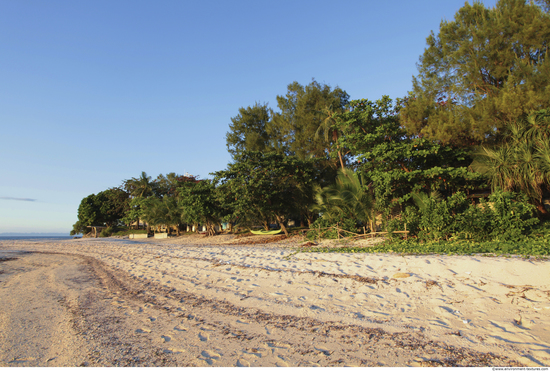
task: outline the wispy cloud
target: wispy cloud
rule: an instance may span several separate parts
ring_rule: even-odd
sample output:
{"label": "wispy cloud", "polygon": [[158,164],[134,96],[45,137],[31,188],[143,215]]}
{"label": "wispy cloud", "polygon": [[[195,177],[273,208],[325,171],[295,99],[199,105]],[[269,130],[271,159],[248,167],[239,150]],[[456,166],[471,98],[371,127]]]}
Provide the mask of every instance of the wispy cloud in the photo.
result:
{"label": "wispy cloud", "polygon": [[33,202],[37,201],[36,199],[26,198],[7,197],[1,197],[0,195],[0,199],[7,200],[22,201]]}

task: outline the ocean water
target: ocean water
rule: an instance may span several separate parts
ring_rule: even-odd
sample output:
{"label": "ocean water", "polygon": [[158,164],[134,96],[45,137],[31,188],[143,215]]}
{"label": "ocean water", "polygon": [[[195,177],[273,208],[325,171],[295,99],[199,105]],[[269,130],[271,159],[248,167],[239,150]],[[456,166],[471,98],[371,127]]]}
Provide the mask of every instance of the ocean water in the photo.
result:
{"label": "ocean water", "polygon": [[55,240],[68,240],[73,239],[74,236],[67,235],[65,236],[42,236],[38,235],[34,236],[30,235],[26,236],[4,236],[0,235],[0,241],[5,240],[50,240],[48,241]]}

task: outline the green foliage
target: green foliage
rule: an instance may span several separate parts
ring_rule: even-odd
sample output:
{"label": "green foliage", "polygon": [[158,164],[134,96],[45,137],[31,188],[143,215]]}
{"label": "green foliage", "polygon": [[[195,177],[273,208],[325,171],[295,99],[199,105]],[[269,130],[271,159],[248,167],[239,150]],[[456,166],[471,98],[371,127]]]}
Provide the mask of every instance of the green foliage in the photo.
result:
{"label": "green foliage", "polygon": [[128,192],[134,197],[143,197],[145,198],[153,195],[155,186],[155,183],[151,181],[151,177],[147,175],[147,172],[142,172],[139,178],[133,178],[124,181],[123,185],[124,189]]}
{"label": "green foliage", "polygon": [[130,224],[133,222],[137,221],[142,218],[143,214],[144,203],[147,199],[144,197],[133,197],[129,203],[129,207],[124,216],[121,220],[126,224]]}
{"label": "green foliage", "polygon": [[78,221],[73,226],[72,235],[81,233],[85,234],[89,232],[88,226],[113,226],[121,223],[125,213],[129,207],[129,194],[120,188],[113,188],[100,192],[96,195],[94,194],[85,197],[81,202],[78,209]]}
{"label": "green foliage", "polygon": [[229,124],[230,131],[226,135],[226,139],[228,151],[234,159],[245,151],[265,151],[274,150],[274,139],[270,132],[271,118],[273,114],[272,110],[265,104],[261,105],[257,102],[253,107],[239,108],[239,114],[231,119],[232,124]]}
{"label": "green foliage", "polygon": [[[323,239],[336,239],[340,237],[347,237],[353,235],[347,232],[357,233],[357,225],[355,219],[339,219],[337,223],[325,218],[318,218],[312,225],[306,234],[306,238],[310,240]],[[337,232],[341,229],[340,233]]]}
{"label": "green foliage", "polygon": [[351,220],[354,221],[353,229],[355,229],[359,226],[364,226],[373,221],[373,198],[364,185],[364,179],[350,169],[340,169],[335,184],[322,188],[318,187],[316,190],[316,202],[312,207],[313,210],[321,214],[321,218],[326,220],[330,224],[334,225],[343,220],[347,221]]}
{"label": "green foliage", "polygon": [[85,234],[88,232],[88,228],[86,228],[87,224],[79,220],[73,225],[73,229],[70,231],[70,235],[72,236],[78,234]]}
{"label": "green foliage", "polygon": [[297,82],[289,83],[286,96],[277,96],[277,104],[280,111],[273,116],[273,128],[277,130],[279,137],[280,147],[287,154],[294,155],[303,160],[314,157],[319,160],[328,160],[328,152],[330,144],[318,135],[319,128],[326,127],[327,110],[328,106],[334,112],[340,111],[348,102],[349,96],[346,92],[338,87],[332,89],[329,85],[321,84],[314,80],[309,85],[303,86]]}
{"label": "green foliage", "polygon": [[99,205],[99,212],[101,221],[108,226],[118,225],[121,221],[129,207],[130,196],[128,192],[120,188],[111,188],[97,194],[95,202]]}
{"label": "green foliage", "polygon": [[445,200],[439,200],[433,197],[426,199],[419,210],[421,216],[418,227],[420,231],[418,235],[419,239],[438,241],[442,239],[447,239],[454,234],[457,230],[456,216],[467,209],[469,203],[465,194],[461,192],[457,192]]}
{"label": "green foliage", "polygon": [[[489,196],[488,201],[482,199],[479,205],[470,204],[464,193],[458,192],[444,201],[425,197],[418,211],[419,218],[418,227],[418,239],[424,241],[457,240],[467,240],[479,242],[488,241],[517,241],[524,240],[534,226],[539,222],[537,218],[533,218],[534,207],[526,202],[524,195],[498,191]],[[406,220],[411,218],[407,215]]]}
{"label": "green foliage", "polygon": [[183,215],[184,221],[190,224],[205,224],[207,227],[207,235],[214,235],[214,225],[220,222],[222,215],[222,208],[216,196],[214,183],[209,180],[202,180],[196,183],[188,182],[183,184],[178,190],[180,197],[178,204],[183,211]]}
{"label": "green foliage", "polygon": [[455,238],[460,239],[465,239],[477,241],[521,241],[530,233],[533,227],[539,223],[538,219],[533,217],[534,207],[528,203],[526,197],[520,193],[516,193],[497,191],[488,198],[488,202],[482,199],[480,205],[472,205],[463,213],[457,216]]}
{"label": "green foliage", "polygon": [[488,10],[480,1],[471,5],[467,3],[458,11],[453,21],[442,21],[437,36],[433,32],[427,39],[427,47],[420,60],[418,77],[413,79],[413,90],[406,99],[401,118],[409,133],[420,134],[428,138],[434,138],[446,143],[472,144],[497,139],[504,127],[524,114],[550,106],[550,95],[548,89],[550,82],[550,61],[548,57],[548,47],[550,40],[550,19],[548,11],[524,0],[499,0],[494,8]]}
{"label": "green foliage", "polygon": [[345,148],[349,155],[356,159],[356,168],[365,177],[365,181],[373,191],[377,210],[388,216],[395,207],[402,211],[401,204],[409,202],[413,193],[421,191],[426,192],[437,191],[447,195],[461,190],[465,191],[479,188],[483,185],[484,177],[480,174],[468,171],[467,166],[471,163],[471,159],[465,149],[450,145],[446,145],[414,135],[408,135],[400,125],[395,107],[389,97],[385,96],[375,102],[363,99],[351,101],[347,111],[337,116],[337,124],[342,134],[338,141],[340,148]]}
{"label": "green foliage", "polygon": [[550,238],[541,238],[531,239],[519,242],[505,242],[497,241],[485,242],[453,241],[421,242],[416,239],[402,240],[389,240],[383,244],[366,247],[341,247],[335,248],[313,247],[300,250],[303,252],[323,252],[346,253],[389,253],[413,255],[433,254],[450,255],[461,255],[484,254],[492,256],[497,255],[531,257],[548,257],[550,254]]}
{"label": "green foliage", "polygon": [[471,166],[476,171],[487,176],[490,181],[493,190],[498,189],[521,191],[525,193],[541,214],[548,214],[542,203],[543,193],[550,191],[550,110],[542,110],[523,117],[509,126],[504,135],[504,141],[496,147],[480,147],[474,154],[474,160]]}
{"label": "green foliage", "polygon": [[153,188],[155,196],[158,198],[164,198],[165,196],[172,197],[177,196],[177,188],[183,185],[183,183],[190,182],[198,183],[197,177],[190,175],[179,175],[173,172],[166,175],[166,176],[161,174],[155,179]]}
{"label": "green foliage", "polygon": [[100,233],[100,237],[109,237],[113,235],[117,230],[116,227],[110,226],[110,227],[103,229]]}
{"label": "green foliage", "polygon": [[246,151],[237,157],[234,163],[228,165],[228,169],[214,173],[220,202],[228,211],[232,219],[242,223],[242,221],[250,223],[261,222],[266,229],[272,220],[276,220],[286,233],[285,223],[290,214],[302,213],[299,204],[303,199],[303,194],[313,187],[314,175],[314,170],[310,161],[303,161],[293,156],[287,156],[275,153],[250,152]]}

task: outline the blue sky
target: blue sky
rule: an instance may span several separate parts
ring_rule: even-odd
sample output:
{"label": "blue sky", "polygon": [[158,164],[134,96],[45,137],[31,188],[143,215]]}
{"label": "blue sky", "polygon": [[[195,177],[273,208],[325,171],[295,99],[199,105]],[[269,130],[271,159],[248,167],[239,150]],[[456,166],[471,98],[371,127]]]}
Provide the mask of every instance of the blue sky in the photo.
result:
{"label": "blue sky", "polygon": [[[405,96],[412,86],[411,81],[431,30],[437,31],[442,18],[450,20],[465,1],[460,0],[408,1],[325,1],[321,0],[189,1],[111,1],[3,0],[0,6],[0,232],[69,232],[77,218],[78,205],[83,197],[121,184],[123,180],[139,176],[142,170],[152,177],[171,172],[193,174],[205,179],[212,172],[224,169],[229,161],[225,139],[231,117],[237,116],[239,108],[266,102],[276,109],[276,96],[285,94],[287,85],[294,81],[307,85],[314,77],[318,82],[343,88],[354,99],[378,99],[384,94],[393,98]],[[496,1],[486,0],[483,4],[492,7]]]}

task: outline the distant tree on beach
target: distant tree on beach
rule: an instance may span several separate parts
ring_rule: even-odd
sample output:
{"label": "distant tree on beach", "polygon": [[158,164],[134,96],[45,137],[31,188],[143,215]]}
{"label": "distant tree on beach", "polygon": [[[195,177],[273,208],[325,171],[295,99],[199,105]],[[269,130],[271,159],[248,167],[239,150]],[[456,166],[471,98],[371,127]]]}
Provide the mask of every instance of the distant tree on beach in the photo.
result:
{"label": "distant tree on beach", "polygon": [[223,197],[228,208],[232,210],[232,215],[235,219],[261,223],[268,231],[270,222],[275,220],[287,235],[286,223],[289,216],[300,213],[299,203],[303,200],[302,192],[312,192],[314,177],[314,170],[311,162],[298,159],[297,157],[274,153],[250,152],[244,152],[232,163],[228,165],[228,169],[213,173],[215,176],[214,181],[218,189],[219,195]]}
{"label": "distant tree on beach", "polygon": [[73,227],[71,235],[88,232],[87,226],[114,226],[121,223],[130,206],[129,205],[130,200],[129,193],[120,188],[110,188],[110,189],[85,197],[81,202],[78,209],[78,220]]}
{"label": "distant tree on beach", "polygon": [[206,179],[196,183],[192,182],[186,182],[178,189],[179,197],[178,207],[182,210],[182,214],[185,222],[197,226],[203,223],[207,228],[207,235],[215,235],[215,226],[220,223],[222,215],[222,208],[215,195],[215,186],[211,180]]}
{"label": "distant tree on beach", "polygon": [[146,172],[142,172],[139,178],[133,178],[123,181],[123,188],[128,192],[134,197],[148,197],[153,195],[155,188],[155,183],[151,180],[152,178],[148,176]]}
{"label": "distant tree on beach", "polygon": [[155,196],[160,198],[164,198],[166,196],[172,197],[177,195],[177,190],[183,183],[188,182],[193,182],[195,183],[199,181],[196,176],[190,175],[179,175],[173,172],[165,175],[161,174],[154,180],[155,186]]}

